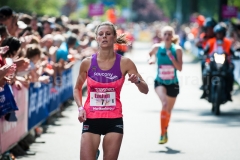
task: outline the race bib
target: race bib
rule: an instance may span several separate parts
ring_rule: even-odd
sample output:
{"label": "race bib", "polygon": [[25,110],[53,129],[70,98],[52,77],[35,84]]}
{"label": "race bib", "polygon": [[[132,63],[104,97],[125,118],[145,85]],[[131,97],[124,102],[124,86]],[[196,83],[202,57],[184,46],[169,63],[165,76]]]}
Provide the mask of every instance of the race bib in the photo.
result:
{"label": "race bib", "polygon": [[169,80],[174,79],[175,74],[174,76],[174,70],[175,70],[173,66],[171,65],[160,65],[159,68],[159,77],[164,80]]}
{"label": "race bib", "polygon": [[114,88],[91,88],[90,93],[90,110],[93,111],[110,111],[115,110],[116,106],[116,93]]}

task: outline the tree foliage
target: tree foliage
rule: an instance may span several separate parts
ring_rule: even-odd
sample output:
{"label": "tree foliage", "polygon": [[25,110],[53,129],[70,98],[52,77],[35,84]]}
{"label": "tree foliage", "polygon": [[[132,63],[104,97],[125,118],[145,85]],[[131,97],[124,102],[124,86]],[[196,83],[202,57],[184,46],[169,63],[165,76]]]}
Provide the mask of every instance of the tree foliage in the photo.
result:
{"label": "tree foliage", "polygon": [[228,5],[230,5],[238,7],[239,11],[240,9],[240,1],[238,0],[230,0],[229,2],[228,0]]}
{"label": "tree foliage", "polygon": [[176,0],[156,0],[155,2],[158,6],[163,12],[167,17],[172,18],[173,18],[176,11]]}
{"label": "tree foliage", "polygon": [[132,10],[135,14],[135,17],[134,15],[133,20],[137,22],[140,21],[151,22],[156,21],[163,20],[165,16],[161,9],[159,9],[159,8],[153,1],[149,0],[133,0],[132,5]]}
{"label": "tree foliage", "polygon": [[1,0],[0,2],[0,6],[4,6],[6,5],[10,7],[14,10],[18,12],[23,12],[31,14],[31,13],[35,13],[39,15],[46,15],[59,16],[61,13],[61,8],[65,2],[65,0]]}

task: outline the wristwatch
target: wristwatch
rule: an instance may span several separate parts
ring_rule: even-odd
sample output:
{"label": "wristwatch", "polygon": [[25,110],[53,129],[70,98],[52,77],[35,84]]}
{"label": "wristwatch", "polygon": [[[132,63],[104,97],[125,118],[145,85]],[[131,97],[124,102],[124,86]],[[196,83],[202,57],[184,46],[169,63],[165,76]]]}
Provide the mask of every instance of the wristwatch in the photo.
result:
{"label": "wristwatch", "polygon": [[138,76],[138,81],[134,84],[140,84],[141,80]]}

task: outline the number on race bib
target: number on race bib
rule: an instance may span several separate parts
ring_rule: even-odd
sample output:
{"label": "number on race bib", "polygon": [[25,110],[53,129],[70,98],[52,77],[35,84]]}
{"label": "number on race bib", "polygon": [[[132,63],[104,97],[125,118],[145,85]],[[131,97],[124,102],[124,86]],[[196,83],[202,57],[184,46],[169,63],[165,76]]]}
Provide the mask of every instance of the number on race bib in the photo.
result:
{"label": "number on race bib", "polygon": [[116,93],[114,88],[92,88],[90,92],[90,107],[92,111],[107,111],[114,110],[116,106]]}
{"label": "number on race bib", "polygon": [[169,80],[174,79],[175,76],[174,72],[175,70],[173,66],[171,65],[160,65],[159,68],[159,77],[164,80]]}

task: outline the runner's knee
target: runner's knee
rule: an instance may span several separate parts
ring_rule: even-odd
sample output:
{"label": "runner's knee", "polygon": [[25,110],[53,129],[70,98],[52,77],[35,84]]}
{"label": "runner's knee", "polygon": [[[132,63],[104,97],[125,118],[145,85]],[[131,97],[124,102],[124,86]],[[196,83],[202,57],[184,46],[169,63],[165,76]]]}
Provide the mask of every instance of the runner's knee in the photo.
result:
{"label": "runner's knee", "polygon": [[163,100],[162,103],[162,110],[168,111],[167,110],[168,104],[167,100]]}

